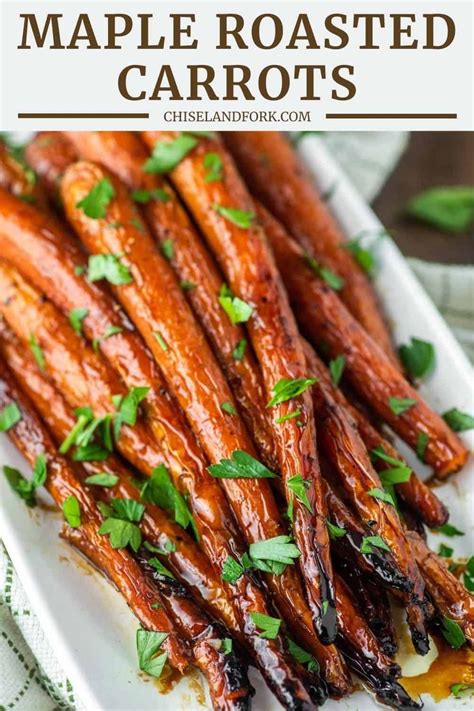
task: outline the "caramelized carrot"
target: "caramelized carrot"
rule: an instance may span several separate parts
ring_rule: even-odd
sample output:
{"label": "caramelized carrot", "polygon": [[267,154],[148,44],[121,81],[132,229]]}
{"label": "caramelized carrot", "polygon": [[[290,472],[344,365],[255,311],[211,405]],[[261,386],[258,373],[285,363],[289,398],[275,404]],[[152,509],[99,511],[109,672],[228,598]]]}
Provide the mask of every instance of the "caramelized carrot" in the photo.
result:
{"label": "caramelized carrot", "polygon": [[379,307],[376,296],[366,276],[348,249],[341,231],[317,190],[311,177],[289,142],[280,132],[226,132],[223,137],[249,187],[268,209],[275,215],[309,255],[343,279],[343,285],[339,294],[349,310],[386,353],[394,364],[399,367],[389,332]]}
{"label": "caramelized carrot", "polygon": [[[328,357],[334,358],[341,355],[345,357],[345,376],[361,398],[403,439],[415,450],[421,432],[429,437],[425,453],[425,461],[433,467],[437,475],[443,478],[460,469],[467,459],[468,451],[456,434],[450,429],[440,416],[431,410],[419,394],[401,375],[379,347],[349,313],[334,291],[317,276],[308,264],[300,247],[289,238],[285,230],[276,222],[278,228],[270,229],[266,222],[266,232],[302,330],[315,347],[323,345]],[[402,414],[395,414],[390,405],[392,399],[414,401]]]}
{"label": "caramelized carrot", "polygon": [[241,414],[266,464],[271,467],[277,466],[269,423],[264,408],[264,395],[260,380],[259,370],[250,346],[245,350],[245,357],[235,358],[235,350],[245,338],[245,332],[241,326],[231,323],[219,304],[218,296],[223,280],[215,264],[203,245],[194,227],[171,186],[158,176],[144,172],[143,167],[148,157],[148,152],[139,138],[132,133],[115,131],[111,132],[70,132],[66,134],[82,159],[101,163],[118,176],[140,199],[149,229],[167,253],[168,259],[178,276],[196,316],[199,320],[218,358],[220,364],[237,400]]}
{"label": "caramelized carrot", "polygon": [[25,156],[28,163],[34,169],[52,204],[57,205],[59,196],[59,182],[62,175],[67,166],[76,159],[75,152],[70,142],[65,139],[61,133],[56,131],[45,131],[37,133],[25,148]]}
{"label": "caramelized carrot", "polygon": [[0,186],[5,189],[11,192],[21,200],[42,206],[46,206],[46,197],[42,188],[38,182],[34,171],[29,168],[14,157],[2,140],[0,140]]}
{"label": "caramelized carrot", "polygon": [[[233,294],[252,307],[252,313],[246,324],[261,368],[268,401],[275,395],[275,387],[285,381],[301,381],[307,377],[306,366],[295,321],[279,276],[260,227],[252,223],[253,204],[230,158],[218,141],[206,137],[172,171],[171,178],[206,238],[226,277]],[[332,571],[329,553],[329,542],[315,444],[313,411],[310,393],[306,391],[295,397],[277,401],[271,412],[274,417],[274,437],[288,503],[294,506],[294,532],[301,554],[299,561],[315,625],[321,640],[326,643],[334,639],[336,631],[335,601],[331,579]],[[221,166],[221,180],[206,182],[205,156],[210,153],[218,156]],[[172,132],[149,132],[144,136],[150,146],[157,141],[168,143],[177,137]],[[306,495],[306,502],[293,495],[292,486],[296,476],[300,479]],[[242,215],[245,222],[240,224],[232,215]],[[298,418],[288,417],[297,408]]]}
{"label": "caramelized carrot", "polygon": [[[43,354],[45,367],[59,389],[72,407],[91,406],[96,415],[109,413],[113,395],[124,394],[124,387],[114,372],[108,369],[100,357],[77,336],[59,313],[24,281],[18,273],[0,260],[0,311],[11,328],[25,345],[34,337]],[[117,444],[118,449],[145,475],[150,475],[158,464],[169,464],[176,486],[182,491],[188,487],[195,520],[203,546],[214,564],[220,572],[228,558],[243,552],[221,488],[209,477],[194,478],[189,471],[186,476],[168,461],[159,448],[144,423],[139,418],[133,427],[123,426]],[[271,640],[261,638],[249,612],[268,614],[269,610],[262,592],[246,575],[242,575],[231,588],[240,618],[240,625],[267,682],[279,699],[291,708],[298,702],[305,708],[309,698],[286,655],[282,634]]]}

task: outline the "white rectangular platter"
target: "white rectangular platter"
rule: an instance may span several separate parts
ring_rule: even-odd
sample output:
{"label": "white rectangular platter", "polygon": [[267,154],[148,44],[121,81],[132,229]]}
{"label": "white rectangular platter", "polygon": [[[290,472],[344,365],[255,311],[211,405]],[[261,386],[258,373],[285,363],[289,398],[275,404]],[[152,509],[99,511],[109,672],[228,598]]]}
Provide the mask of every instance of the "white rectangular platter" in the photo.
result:
{"label": "white rectangular platter", "polygon": [[[58,538],[61,516],[42,509],[28,510],[0,475],[0,533],[42,626],[74,688],[76,696],[88,711],[170,711],[203,709],[192,684],[185,678],[168,694],[160,695],[153,681],[146,681],[138,674],[135,647],[137,623],[121,598],[97,573],[89,573],[75,553]],[[369,242],[375,239],[379,265],[375,285],[392,326],[397,343],[408,342],[412,335],[432,342],[436,347],[437,365],[435,372],[422,387],[422,393],[436,410],[442,412],[454,406],[469,413],[474,411],[472,369],[453,336],[417,281],[391,238],[377,239],[383,228],[373,213],[360,197],[327,151],[322,140],[315,136],[307,136],[300,142],[300,150],[323,193],[331,189],[330,205],[349,240],[363,233]],[[470,556],[474,551],[473,541],[474,499],[472,456],[468,467],[437,491],[450,508],[453,522],[467,535],[449,541],[457,556]],[[337,703],[330,700],[324,707],[328,711],[371,711],[378,707],[366,693],[359,692]],[[258,692],[253,705],[255,711],[275,711],[280,707],[260,681],[257,674],[251,674]],[[15,466],[27,473],[29,468],[3,434],[0,440],[0,463]],[[424,699],[426,711],[446,711],[454,707],[452,697],[437,704],[427,695]],[[473,435],[471,431],[462,436],[472,449]],[[456,701],[456,709],[468,708],[469,700]],[[443,539],[437,535],[436,546]],[[414,458],[405,450],[409,460]]]}

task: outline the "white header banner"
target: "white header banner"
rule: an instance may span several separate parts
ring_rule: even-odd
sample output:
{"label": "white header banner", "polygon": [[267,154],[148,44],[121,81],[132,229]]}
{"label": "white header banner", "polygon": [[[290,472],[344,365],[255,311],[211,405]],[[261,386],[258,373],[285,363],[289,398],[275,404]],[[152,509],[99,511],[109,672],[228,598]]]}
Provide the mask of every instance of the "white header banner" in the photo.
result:
{"label": "white header banner", "polygon": [[0,129],[7,130],[72,129],[116,129],[139,130],[154,128],[216,130],[220,129],[351,130],[473,130],[474,49],[472,0],[397,0],[267,1],[217,2],[210,0],[155,2],[109,0],[55,1],[0,0],[1,82]]}

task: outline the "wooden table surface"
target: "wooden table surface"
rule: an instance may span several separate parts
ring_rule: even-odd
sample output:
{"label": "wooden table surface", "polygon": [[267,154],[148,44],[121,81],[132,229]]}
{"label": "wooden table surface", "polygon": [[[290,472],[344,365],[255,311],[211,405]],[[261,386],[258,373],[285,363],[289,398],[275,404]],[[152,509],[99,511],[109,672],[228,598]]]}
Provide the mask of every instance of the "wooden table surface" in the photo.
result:
{"label": "wooden table surface", "polygon": [[434,187],[453,185],[474,185],[474,132],[417,132],[411,134],[409,145],[399,164],[374,203],[375,211],[390,232],[405,255],[427,260],[447,263],[474,264],[474,225],[463,235],[453,235],[441,232],[435,228],[416,221],[403,215],[403,209],[409,199],[421,191]]}

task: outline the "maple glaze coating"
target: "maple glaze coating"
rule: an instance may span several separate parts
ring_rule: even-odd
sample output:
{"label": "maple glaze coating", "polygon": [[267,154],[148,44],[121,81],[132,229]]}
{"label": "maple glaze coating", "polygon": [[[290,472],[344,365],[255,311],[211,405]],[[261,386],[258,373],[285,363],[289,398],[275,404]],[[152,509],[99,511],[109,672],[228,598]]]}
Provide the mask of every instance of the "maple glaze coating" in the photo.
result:
{"label": "maple glaze coating", "polygon": [[237,361],[233,356],[234,350],[246,334],[241,326],[232,324],[218,302],[219,291],[224,280],[170,184],[158,175],[144,172],[143,167],[150,154],[137,136],[130,132],[69,132],[65,135],[71,141],[81,158],[94,162],[99,162],[116,175],[132,190],[164,190],[167,196],[166,201],[151,199],[141,206],[151,233],[162,244],[170,239],[173,247],[170,262],[181,282],[187,281],[195,286],[185,293],[195,314],[207,336],[238,402],[239,410],[265,463],[272,469],[277,465],[270,425],[264,408],[265,402],[259,369],[249,345],[243,358]]}
{"label": "maple glaze coating", "polygon": [[[419,434],[423,431],[429,438],[425,453],[425,460],[434,470],[438,476],[444,478],[460,469],[467,459],[468,451],[459,438],[436,412],[430,409],[418,392],[411,386],[393,365],[382,350],[351,315],[334,291],[317,277],[308,265],[300,247],[281,229],[267,230],[267,235],[302,331],[315,347],[323,344],[328,357],[333,358],[342,355],[346,358],[344,374],[364,402],[378,414],[412,449],[416,449]],[[417,403],[398,416],[393,413],[389,405],[389,397],[414,399]]]}
{"label": "maple glaze coating", "polygon": [[[154,546],[164,551],[168,542],[173,542],[175,549],[167,555],[165,563],[191,590],[200,601],[205,602],[208,610],[224,623],[233,634],[240,634],[238,623],[228,594],[212,566],[190,535],[180,526],[172,521],[156,506],[147,502],[140,527],[145,538]],[[72,409],[45,373],[40,370],[30,350],[23,347],[20,342],[4,322],[0,320],[0,351],[22,389],[35,404],[36,409],[43,419],[58,445],[64,441],[76,422]],[[139,491],[132,481],[135,472],[128,468],[112,453],[106,459],[99,462],[82,462],[82,469],[89,475],[104,473],[114,474],[119,480],[113,487],[91,487],[91,493],[108,503],[112,498],[137,498]]]}
{"label": "maple glaze coating", "polygon": [[282,223],[293,237],[299,242],[306,253],[344,279],[344,285],[339,294],[349,310],[386,353],[395,366],[399,366],[388,329],[381,314],[377,299],[368,279],[344,243],[342,232],[319,194],[309,173],[287,139],[279,132],[227,132],[222,135],[250,189]]}
{"label": "maple glaze coating", "polygon": [[[0,260],[0,310],[10,327],[26,347],[32,332],[43,350],[47,371],[71,407],[90,405],[97,416],[111,411],[111,397],[115,394],[125,394],[126,390],[115,372],[74,332],[65,319],[52,304],[46,301],[12,268]],[[269,685],[281,701],[291,708],[309,708],[311,704],[309,697],[287,656],[281,634],[276,640],[263,640],[249,614],[250,611],[271,614],[263,593],[245,574],[230,588],[239,618],[239,624]],[[219,484],[203,471],[201,479],[183,471],[178,472],[170,467],[177,487],[184,493],[187,485],[190,493],[190,502],[205,550],[219,572],[229,556],[243,550],[229,509]],[[150,475],[156,466],[169,463],[144,422],[139,418],[134,427],[123,426],[117,446],[120,452],[145,475]]]}
{"label": "maple glaze coating", "polygon": [[[309,343],[305,342],[304,346],[309,369],[313,376],[318,378],[318,386],[323,396],[327,394],[330,398],[334,398],[354,424],[368,451],[380,447],[391,457],[405,464],[403,458],[391,443],[379,433],[364,415],[362,411],[350,403],[341,389],[333,385],[328,370]],[[396,491],[410,508],[412,512],[419,516],[428,527],[433,528],[439,527],[448,521],[449,514],[446,507],[431,489],[412,471],[409,480],[395,485]],[[378,471],[394,467],[390,463],[378,459],[375,465]]]}
{"label": "maple glaze coating", "polygon": [[68,496],[75,496],[79,503],[81,514],[81,525],[79,529],[73,529],[65,522],[62,535],[73,542],[90,560],[119,589],[144,629],[165,632],[169,635],[163,645],[163,650],[168,652],[171,664],[182,672],[188,666],[189,652],[186,645],[174,629],[171,621],[162,608],[155,609],[150,606],[155,602],[161,600],[161,596],[126,549],[113,549],[107,537],[97,534],[102,520],[92,498],[81,485],[72,468],[57,452],[56,448],[28,398],[20,391],[5,364],[0,359],[0,410],[10,403],[15,402],[20,410],[22,419],[7,432],[8,436],[33,468],[39,454],[45,455],[47,470],[46,488],[60,509]]}
{"label": "maple glaze coating", "polygon": [[[252,306],[254,310],[246,325],[261,368],[267,401],[271,400],[273,387],[281,378],[294,379],[307,377],[306,366],[295,321],[285,292],[261,228],[257,225],[242,229],[224,218],[213,208],[217,205],[253,212],[255,207],[227,152],[218,140],[203,138],[171,173],[171,179],[203,233],[234,294]],[[285,402],[272,408],[274,438],[288,503],[293,498],[287,481],[298,474],[308,483],[307,492],[312,512],[294,496],[294,535],[301,553],[299,561],[315,626],[321,641],[327,643],[334,640],[336,632],[335,600],[331,582],[332,570],[329,552],[329,544],[315,443],[314,422],[310,392],[306,392],[289,402]],[[222,164],[222,180],[207,183],[203,158],[210,151],[218,155]],[[174,132],[145,132],[144,137],[150,147],[158,140],[168,142],[177,137]],[[297,421],[291,418],[279,424],[274,421],[288,414],[298,406],[302,411]]]}

